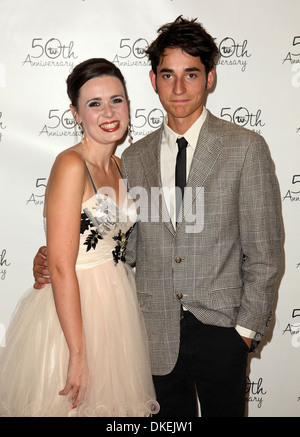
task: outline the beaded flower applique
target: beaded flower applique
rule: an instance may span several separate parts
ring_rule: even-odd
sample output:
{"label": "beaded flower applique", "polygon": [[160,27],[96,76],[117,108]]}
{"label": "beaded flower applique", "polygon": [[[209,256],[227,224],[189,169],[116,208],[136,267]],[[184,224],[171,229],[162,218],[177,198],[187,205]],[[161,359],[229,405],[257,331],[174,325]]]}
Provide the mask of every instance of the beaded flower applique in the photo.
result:
{"label": "beaded flower applique", "polygon": [[[121,219],[124,221],[125,217],[124,212],[120,211],[117,204],[107,195],[96,195],[97,204],[94,208],[96,212],[94,217],[86,207],[81,215],[81,224],[80,233],[83,234],[87,231],[90,231],[84,243],[87,247],[86,252],[93,248],[95,250],[98,243],[108,231],[116,228]],[[133,229],[133,225],[126,233],[122,233],[120,229],[118,234],[112,237],[117,243],[115,247],[112,251],[113,258],[116,264],[120,261],[126,262],[125,253],[128,238]]]}

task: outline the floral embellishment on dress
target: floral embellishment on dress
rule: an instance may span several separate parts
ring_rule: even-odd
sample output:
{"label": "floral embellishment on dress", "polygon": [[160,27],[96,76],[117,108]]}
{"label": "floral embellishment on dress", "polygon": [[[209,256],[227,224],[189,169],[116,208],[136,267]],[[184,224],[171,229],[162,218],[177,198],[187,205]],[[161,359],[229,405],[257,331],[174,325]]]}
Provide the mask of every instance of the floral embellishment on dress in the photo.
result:
{"label": "floral embellishment on dress", "polygon": [[126,233],[122,233],[120,229],[119,234],[113,237],[112,237],[116,242],[117,240],[117,244],[112,252],[115,263],[116,265],[119,261],[126,262],[125,254],[126,250],[126,248],[129,236],[134,228],[134,224]]}
{"label": "floral embellishment on dress", "polygon": [[98,240],[104,238],[98,232],[96,229],[91,229],[89,228],[96,228],[92,221],[89,218],[85,211],[81,214],[81,222],[80,233],[84,235],[84,232],[90,229],[90,234],[87,237],[83,245],[87,245],[87,247],[86,251],[88,251],[92,248],[95,249],[98,242]]}
{"label": "floral embellishment on dress", "polygon": [[81,219],[80,232],[82,234],[84,234],[85,231],[89,229],[89,227],[94,227],[93,223],[91,221],[88,217],[86,213],[84,211],[81,215]]}
{"label": "floral embellishment on dress", "polygon": [[103,239],[103,237],[95,230],[91,230],[91,232],[88,236],[84,244],[88,246],[86,250],[87,251],[88,251],[92,248],[95,249],[99,239]]}
{"label": "floral embellishment on dress", "polygon": [[116,203],[107,195],[97,193],[96,196],[97,201],[97,205],[93,208],[95,211],[95,215],[86,207],[81,215],[81,224],[80,233],[84,235],[85,231],[91,230],[84,243],[87,247],[86,251],[88,251],[92,248],[95,250],[99,240],[103,239],[103,236],[107,234],[110,231],[116,229],[118,221],[120,218],[120,214],[119,209]]}
{"label": "floral embellishment on dress", "polygon": [[97,205],[95,208],[96,213],[93,218],[97,226],[100,233],[102,234],[106,234],[106,232],[112,229],[116,228],[116,225],[119,219],[118,207],[116,203],[107,195],[97,193],[96,197],[97,199]]}

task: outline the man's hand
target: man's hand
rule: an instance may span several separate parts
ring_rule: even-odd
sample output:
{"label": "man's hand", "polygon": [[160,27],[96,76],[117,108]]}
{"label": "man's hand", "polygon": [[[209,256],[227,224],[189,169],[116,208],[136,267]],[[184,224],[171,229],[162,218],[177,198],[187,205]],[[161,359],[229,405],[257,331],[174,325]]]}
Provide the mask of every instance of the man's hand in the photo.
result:
{"label": "man's hand", "polygon": [[252,343],[252,339],[247,337],[242,336],[243,339],[247,345],[250,350]]}
{"label": "man's hand", "polygon": [[46,246],[42,246],[39,250],[34,259],[33,266],[33,274],[35,279],[34,288],[37,289],[41,289],[47,284],[51,282],[49,277],[49,273],[47,263],[47,250]]}

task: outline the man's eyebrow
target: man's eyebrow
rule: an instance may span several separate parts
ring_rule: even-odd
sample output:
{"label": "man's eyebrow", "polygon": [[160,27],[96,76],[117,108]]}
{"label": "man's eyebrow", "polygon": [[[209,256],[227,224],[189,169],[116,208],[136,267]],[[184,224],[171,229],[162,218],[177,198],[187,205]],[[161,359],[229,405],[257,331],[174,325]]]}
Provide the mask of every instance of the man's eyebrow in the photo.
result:
{"label": "man's eyebrow", "polygon": [[[197,67],[190,67],[183,70],[186,72],[191,72],[198,71],[200,72],[201,70]],[[175,71],[172,69],[166,68],[162,68],[164,69],[159,70],[159,73],[172,73]]]}
{"label": "man's eyebrow", "polygon": [[198,71],[200,72],[201,70],[197,67],[189,67],[191,68],[187,68],[183,71],[189,72]]}
{"label": "man's eyebrow", "polygon": [[172,69],[164,68],[158,71],[160,72],[167,73],[171,73],[175,71]]}

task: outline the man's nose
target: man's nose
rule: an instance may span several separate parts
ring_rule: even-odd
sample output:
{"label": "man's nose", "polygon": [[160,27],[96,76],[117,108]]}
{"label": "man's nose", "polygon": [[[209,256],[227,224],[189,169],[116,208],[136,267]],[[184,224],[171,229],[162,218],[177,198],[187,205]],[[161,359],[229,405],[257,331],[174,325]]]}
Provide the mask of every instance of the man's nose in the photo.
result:
{"label": "man's nose", "polygon": [[182,78],[176,78],[174,85],[174,86],[173,90],[175,94],[181,94],[185,92],[185,86],[184,82]]}

